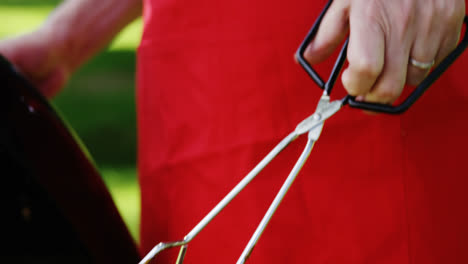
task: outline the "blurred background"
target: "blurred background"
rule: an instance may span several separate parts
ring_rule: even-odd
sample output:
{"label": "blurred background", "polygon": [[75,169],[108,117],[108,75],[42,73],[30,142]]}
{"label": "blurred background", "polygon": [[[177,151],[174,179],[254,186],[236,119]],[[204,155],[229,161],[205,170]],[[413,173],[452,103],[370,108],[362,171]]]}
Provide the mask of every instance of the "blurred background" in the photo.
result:
{"label": "blurred background", "polygon": [[[52,102],[62,117],[71,125],[87,147],[94,159],[109,189],[120,212],[136,241],[138,241],[138,229],[140,213],[140,198],[136,175],[136,125],[134,88],[135,84],[135,51],[140,39],[142,26],[141,20],[137,20],[126,28],[114,41],[110,46],[78,71],[61,93]],[[0,40],[9,37],[33,30],[41,24],[52,10],[62,1],[59,0],[0,0],[0,18],[2,22],[0,29]]]}

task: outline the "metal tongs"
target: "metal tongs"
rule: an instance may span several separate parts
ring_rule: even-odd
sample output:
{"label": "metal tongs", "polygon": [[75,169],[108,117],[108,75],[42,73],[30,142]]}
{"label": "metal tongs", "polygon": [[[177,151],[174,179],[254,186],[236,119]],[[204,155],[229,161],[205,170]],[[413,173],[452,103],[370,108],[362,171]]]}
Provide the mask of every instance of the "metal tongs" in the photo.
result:
{"label": "metal tongs", "polygon": [[[377,112],[391,114],[400,114],[407,110],[440,76],[462,53],[468,45],[468,38],[466,32],[455,50],[444,59],[401,104],[396,106],[356,101],[354,97],[348,95],[341,99],[330,101],[330,94],[345,61],[348,43],[346,39],[327,82],[323,80],[304,58],[304,51],[316,34],[323,17],[333,0],[330,0],[325,7],[297,51],[296,58],[309,75],[324,91],[313,114],[298,124],[294,131],[288,135],[254,168],[195,226],[182,240],[171,242],[162,242],[158,244],[141,260],[140,264],[148,263],[160,252],[173,247],[181,247],[175,264],[182,264],[187,250],[188,243],[194,239],[252,180],[284,149],[293,141],[303,134],[307,134],[308,138],[305,148],[265,214],[263,218],[239,258],[237,264],[245,263],[266,227],[310,154],[315,143],[320,136],[324,125],[324,121],[336,114],[346,104],[352,107]],[[464,18],[464,24],[468,25],[468,17]]]}

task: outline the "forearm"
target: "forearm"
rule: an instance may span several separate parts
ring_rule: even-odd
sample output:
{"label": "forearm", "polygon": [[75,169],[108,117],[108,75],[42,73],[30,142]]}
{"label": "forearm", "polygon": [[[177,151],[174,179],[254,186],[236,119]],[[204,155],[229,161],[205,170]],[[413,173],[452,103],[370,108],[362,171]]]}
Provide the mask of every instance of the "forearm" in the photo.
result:
{"label": "forearm", "polygon": [[50,39],[55,42],[56,47],[60,49],[69,70],[72,71],[97,52],[107,45],[123,27],[141,15],[142,4],[142,0],[72,0],[68,1],[64,1],[50,16],[41,28]]}

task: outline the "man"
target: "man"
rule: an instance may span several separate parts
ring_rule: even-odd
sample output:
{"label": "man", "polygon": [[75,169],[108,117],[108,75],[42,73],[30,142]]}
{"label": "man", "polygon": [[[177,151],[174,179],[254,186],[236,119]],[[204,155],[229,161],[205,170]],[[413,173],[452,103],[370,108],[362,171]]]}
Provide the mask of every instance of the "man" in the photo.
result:
{"label": "man", "polygon": [[[139,169],[142,198],[141,246],[144,254],[157,242],[180,239],[191,228],[297,123],[312,112],[320,92],[290,57],[326,2],[300,0],[286,3],[282,1],[145,0],[143,4],[145,28],[138,56],[138,87]],[[465,189],[464,151],[468,146],[465,136],[468,128],[464,121],[468,92],[459,75],[468,60],[464,55],[413,108],[402,116],[364,115],[359,111],[347,109],[326,123],[325,132],[304,169],[251,256],[251,263],[467,263],[468,214],[463,207],[468,199]],[[341,77],[347,93],[369,102],[392,103],[401,95],[405,84],[416,84],[454,48],[460,35],[465,8],[464,0],[335,0],[326,15],[317,36],[305,53],[308,60],[315,64],[328,58],[350,31],[348,66]],[[72,72],[107,43],[126,24],[138,15],[141,3],[135,0],[76,0],[64,2],[36,32],[0,43],[0,52],[9,58],[49,97],[58,92]],[[191,263],[234,263],[265,210],[272,196],[298,156],[301,146],[300,142],[280,156],[191,244],[186,260]],[[170,263],[169,256],[162,255],[158,263]]]}

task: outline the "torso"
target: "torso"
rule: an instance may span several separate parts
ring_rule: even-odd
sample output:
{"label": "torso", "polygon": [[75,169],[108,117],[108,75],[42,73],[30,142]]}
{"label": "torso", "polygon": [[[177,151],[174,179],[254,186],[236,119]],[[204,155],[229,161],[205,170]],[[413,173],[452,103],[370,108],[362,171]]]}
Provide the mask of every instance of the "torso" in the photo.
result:
{"label": "torso", "polygon": [[[293,54],[326,1],[285,1],[145,0],[145,32],[139,52],[138,77],[139,170],[142,189],[142,250],[145,254],[157,242],[181,239],[279,140],[293,130],[296,124],[313,112],[321,91],[293,60]],[[467,263],[468,214],[464,207],[468,199],[465,167],[468,127],[466,120],[468,93],[463,77],[468,61],[467,53],[407,112],[402,116],[368,115],[347,107],[326,123],[323,133],[307,163],[251,256],[253,263]],[[234,263],[305,144],[302,139],[295,143],[268,168],[189,246],[186,263]],[[331,61],[320,66],[323,73],[331,66]],[[344,95],[343,87],[336,87],[337,97]]]}

